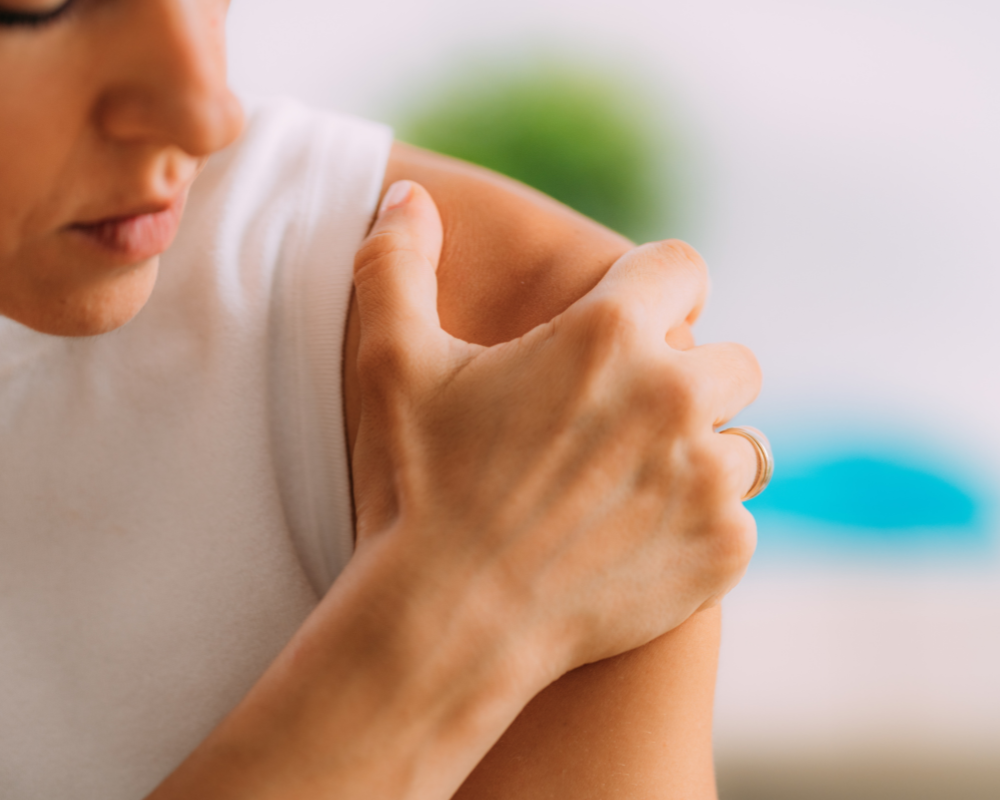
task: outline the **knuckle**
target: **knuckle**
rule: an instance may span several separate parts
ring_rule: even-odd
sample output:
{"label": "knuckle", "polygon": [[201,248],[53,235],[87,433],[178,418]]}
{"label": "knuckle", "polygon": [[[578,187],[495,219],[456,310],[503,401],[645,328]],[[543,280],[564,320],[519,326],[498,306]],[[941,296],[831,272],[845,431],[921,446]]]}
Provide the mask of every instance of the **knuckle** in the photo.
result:
{"label": "knuckle", "polygon": [[677,263],[691,268],[693,272],[703,280],[707,281],[708,275],[707,265],[696,249],[684,241],[675,239],[669,239],[660,243],[667,256]]}
{"label": "knuckle", "polygon": [[619,369],[625,363],[630,362],[639,341],[639,322],[635,312],[626,301],[620,298],[609,296],[595,299],[579,309],[574,318],[573,334],[582,364],[588,373],[593,373],[598,378],[609,369]]}
{"label": "knuckle", "polygon": [[706,538],[709,560],[713,572],[723,581],[729,581],[745,572],[756,548],[756,526],[753,516],[740,506],[738,512],[730,514],[716,521],[711,527]]}
{"label": "knuckle", "polygon": [[405,244],[394,231],[378,231],[368,236],[362,243],[355,256],[354,268],[355,282],[363,281],[371,274],[381,272],[406,256],[407,252]]}
{"label": "knuckle", "polygon": [[696,423],[704,414],[706,403],[706,391],[703,383],[695,372],[685,368],[679,360],[673,360],[665,369],[661,370],[653,388],[661,408],[675,424],[686,427]]}
{"label": "knuckle", "polygon": [[701,293],[707,291],[710,280],[707,265],[698,252],[690,245],[683,241],[671,239],[659,243],[660,254],[663,259],[674,266],[674,268],[686,274],[687,279],[691,280]]}
{"label": "knuckle", "polygon": [[358,267],[378,260],[386,254],[393,252],[398,248],[398,244],[391,232],[386,231],[372,232],[362,243],[355,256],[355,262]]}
{"label": "knuckle", "polygon": [[703,303],[709,292],[711,283],[707,267],[704,261],[695,249],[683,241],[677,240],[668,240],[659,243],[660,253],[661,258],[669,265],[670,269],[676,280],[689,284],[691,293],[699,300],[690,311],[687,318],[689,322],[693,321],[700,315]]}
{"label": "knuckle", "polygon": [[702,445],[689,448],[685,467],[688,474],[694,498],[708,509],[716,509],[731,498],[730,481],[729,475],[731,467],[726,456],[717,449]]}
{"label": "knuckle", "polygon": [[624,298],[612,296],[606,296],[594,300],[586,306],[584,317],[584,323],[587,330],[599,341],[626,341],[632,338],[637,331],[639,325],[637,312]]}
{"label": "knuckle", "polygon": [[405,381],[409,373],[409,360],[406,348],[395,338],[379,331],[369,331],[359,344],[357,356],[358,378],[363,391],[381,391]]}
{"label": "knuckle", "polygon": [[762,370],[759,362],[754,352],[748,347],[739,343],[729,343],[732,353],[732,359],[735,365],[742,366],[747,379],[759,386],[762,381]]}

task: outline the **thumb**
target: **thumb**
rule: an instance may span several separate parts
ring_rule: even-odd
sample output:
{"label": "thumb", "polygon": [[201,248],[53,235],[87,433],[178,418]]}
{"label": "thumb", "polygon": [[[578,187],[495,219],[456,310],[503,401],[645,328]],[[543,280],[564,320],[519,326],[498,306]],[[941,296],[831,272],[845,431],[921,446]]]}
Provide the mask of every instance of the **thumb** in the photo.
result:
{"label": "thumb", "polygon": [[375,223],[356,255],[354,277],[361,331],[360,350],[378,361],[387,358],[397,366],[401,366],[417,354],[429,355],[447,338],[441,329],[437,308],[437,284],[436,271],[441,253],[443,234],[441,219],[433,200],[423,187],[410,181],[398,181],[390,187],[383,200]]}

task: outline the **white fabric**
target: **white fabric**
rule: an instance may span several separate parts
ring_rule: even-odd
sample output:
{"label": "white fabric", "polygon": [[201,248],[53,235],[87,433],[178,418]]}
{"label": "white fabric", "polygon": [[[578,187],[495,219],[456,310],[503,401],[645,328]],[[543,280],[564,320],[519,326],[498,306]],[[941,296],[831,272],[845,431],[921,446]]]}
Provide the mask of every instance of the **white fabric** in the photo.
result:
{"label": "white fabric", "polygon": [[374,212],[392,137],[383,127],[279,102],[256,106],[242,141],[212,159],[194,186],[178,240],[162,260],[159,283],[147,307],[121,331],[82,341],[43,336],[0,317],[0,796],[6,800],[139,800],[177,765],[245,693],[309,613],[350,556],[353,539],[341,393],[341,355],[353,257]]}

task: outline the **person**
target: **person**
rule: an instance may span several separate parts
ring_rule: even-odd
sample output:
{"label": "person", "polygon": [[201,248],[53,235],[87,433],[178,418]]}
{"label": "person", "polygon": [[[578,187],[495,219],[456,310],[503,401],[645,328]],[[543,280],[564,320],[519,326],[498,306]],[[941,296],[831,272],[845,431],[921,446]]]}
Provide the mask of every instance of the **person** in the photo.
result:
{"label": "person", "polygon": [[475,168],[397,144],[382,127],[277,101],[241,106],[225,85],[224,0],[0,0],[0,643],[0,783],[5,798],[290,798],[713,797],[710,721],[719,630],[718,601],[739,579],[753,550],[755,524],[740,502],[762,471],[751,441],[714,432],[755,397],[760,378],[754,357],[738,345],[693,346],[690,330],[708,290],[704,264],[692,249],[674,241],[638,247],[520,185]]}

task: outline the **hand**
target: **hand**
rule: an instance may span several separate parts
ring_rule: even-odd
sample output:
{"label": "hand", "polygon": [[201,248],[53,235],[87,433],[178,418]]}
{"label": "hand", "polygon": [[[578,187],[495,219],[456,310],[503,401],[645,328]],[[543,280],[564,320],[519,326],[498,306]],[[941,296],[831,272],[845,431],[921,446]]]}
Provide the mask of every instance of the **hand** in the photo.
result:
{"label": "hand", "polygon": [[755,527],[739,500],[756,475],[756,456],[742,437],[716,435],[715,428],[754,397],[760,380],[753,357],[733,344],[676,350],[664,340],[693,320],[705,296],[707,279],[699,256],[679,242],[640,247],[621,258],[594,290],[560,316],[515,341],[489,348],[468,345],[443,333],[437,319],[435,270],[442,236],[436,207],[419,185],[405,184],[394,191],[356,260],[356,287],[361,326],[358,360],[362,407],[353,465],[359,534],[357,553],[324,599],[245,698],[151,796],[151,800],[321,797],[435,800],[451,797],[532,698],[562,672],[648,643],[724,593],[740,578],[754,545]]}
{"label": "hand", "polygon": [[667,334],[694,320],[704,300],[708,283],[702,260],[685,244],[668,242],[640,247],[620,259],[595,289],[560,316],[515,341],[490,348],[469,345],[443,333],[437,316],[435,269],[441,246],[441,225],[432,201],[420,186],[404,182],[390,189],[380,217],[357,257],[355,279],[361,324],[358,364],[363,413],[353,460],[359,554],[387,536],[405,545],[410,585],[443,594],[441,627],[511,644],[514,657],[550,680],[576,666],[633,649],[680,624],[695,611],[718,600],[741,577],[755,544],[755,522],[739,501],[756,473],[756,455],[741,437],[718,436],[713,430],[753,400],[760,386],[754,356],[738,345],[708,345],[681,352],[665,343]]}

